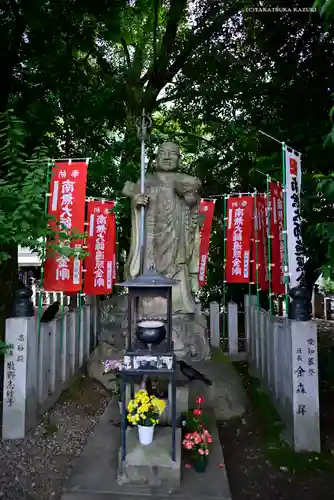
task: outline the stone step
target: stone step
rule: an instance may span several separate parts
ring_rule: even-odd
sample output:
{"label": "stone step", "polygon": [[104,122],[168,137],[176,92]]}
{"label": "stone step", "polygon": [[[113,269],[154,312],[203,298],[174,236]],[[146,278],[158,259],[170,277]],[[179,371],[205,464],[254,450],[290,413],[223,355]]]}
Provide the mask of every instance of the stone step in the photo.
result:
{"label": "stone step", "polygon": [[75,464],[72,474],[64,488],[61,500],[147,500],[151,499],[162,500],[172,499],[179,500],[231,500],[230,491],[217,429],[213,414],[209,409],[210,419],[214,424],[211,429],[213,440],[213,446],[207,470],[204,474],[197,473],[191,468],[186,468],[183,460],[181,467],[181,481],[180,488],[171,488],[168,492],[165,487],[155,487],[124,485],[118,485],[116,480],[119,449],[120,445],[120,428],[111,423],[119,418],[119,411],[116,403],[111,402],[102,416],[81,455]]}

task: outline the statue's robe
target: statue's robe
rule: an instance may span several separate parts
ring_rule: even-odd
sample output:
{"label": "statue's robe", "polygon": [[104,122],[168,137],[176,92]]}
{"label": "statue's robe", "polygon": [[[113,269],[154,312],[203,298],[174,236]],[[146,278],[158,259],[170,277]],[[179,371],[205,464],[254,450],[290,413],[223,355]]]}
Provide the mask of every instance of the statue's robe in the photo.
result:
{"label": "statue's robe", "polygon": [[[189,208],[183,197],[183,187],[201,184],[198,179],[180,173],[170,172],[161,174],[147,174],[145,181],[145,195],[149,196],[149,203],[145,211],[145,234],[144,267],[146,269],[153,265],[158,272],[167,277],[177,280],[178,284],[173,286],[173,314],[191,314],[195,313],[194,293],[198,292],[199,240],[199,220],[198,216],[199,202],[195,207]],[[132,201],[132,229],[130,250],[126,266],[127,278],[133,278],[140,274],[140,212]],[[127,192],[131,191],[132,196],[140,193],[140,185],[127,183]],[[151,302],[149,309],[155,312],[161,309],[157,301]],[[148,316],[150,311],[146,310]]]}

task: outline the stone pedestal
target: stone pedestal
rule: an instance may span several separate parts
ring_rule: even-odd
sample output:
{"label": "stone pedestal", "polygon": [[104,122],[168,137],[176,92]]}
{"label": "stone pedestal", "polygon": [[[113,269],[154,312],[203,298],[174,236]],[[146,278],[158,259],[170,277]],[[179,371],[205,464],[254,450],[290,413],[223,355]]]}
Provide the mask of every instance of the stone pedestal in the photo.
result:
{"label": "stone pedestal", "polygon": [[36,424],[37,404],[37,338],[35,326],[35,319],[31,317],[11,318],[6,320],[6,342],[9,346],[5,356],[3,406],[2,439],[20,439],[24,438],[29,430]]}
{"label": "stone pedestal", "polygon": [[137,427],[132,427],[127,429],[127,434],[126,438],[127,446],[126,461],[122,463],[120,449],[117,477],[117,482],[119,486],[128,485],[132,485],[156,487],[161,486],[166,487],[167,491],[172,488],[176,488],[180,487],[181,473],[181,429],[176,429],[176,460],[174,463],[171,458],[172,444],[172,429],[167,427],[156,427],[153,441],[150,445],[144,446],[139,443]]}

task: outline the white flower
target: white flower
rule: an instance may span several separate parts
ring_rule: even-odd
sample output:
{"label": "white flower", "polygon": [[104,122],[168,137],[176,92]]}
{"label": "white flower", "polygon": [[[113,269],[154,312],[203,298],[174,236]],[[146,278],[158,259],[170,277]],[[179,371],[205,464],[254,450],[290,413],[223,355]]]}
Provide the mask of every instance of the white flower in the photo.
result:
{"label": "white flower", "polygon": [[112,371],[121,371],[124,369],[124,365],[122,361],[118,360],[106,360],[104,363],[104,373],[108,373]]}

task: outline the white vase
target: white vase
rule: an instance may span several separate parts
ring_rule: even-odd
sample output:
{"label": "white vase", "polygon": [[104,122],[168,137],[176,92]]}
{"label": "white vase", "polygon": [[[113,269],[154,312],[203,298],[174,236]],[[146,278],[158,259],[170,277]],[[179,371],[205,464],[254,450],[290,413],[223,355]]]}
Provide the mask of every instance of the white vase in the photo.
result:
{"label": "white vase", "polygon": [[154,430],[154,425],[152,426],[144,426],[138,425],[138,430],[139,442],[143,445],[147,445],[151,444],[153,440]]}

